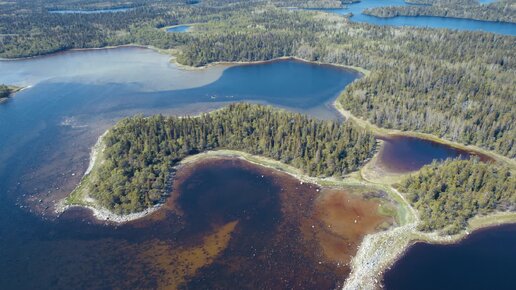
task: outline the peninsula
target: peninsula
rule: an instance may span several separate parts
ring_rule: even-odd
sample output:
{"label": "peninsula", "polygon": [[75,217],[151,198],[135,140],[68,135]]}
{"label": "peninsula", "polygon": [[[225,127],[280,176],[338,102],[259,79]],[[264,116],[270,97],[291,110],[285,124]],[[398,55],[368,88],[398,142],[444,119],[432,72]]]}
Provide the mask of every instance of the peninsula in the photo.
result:
{"label": "peninsula", "polygon": [[19,87],[0,84],[0,103],[2,103],[8,100],[12,95],[13,94],[21,90],[21,88]]}

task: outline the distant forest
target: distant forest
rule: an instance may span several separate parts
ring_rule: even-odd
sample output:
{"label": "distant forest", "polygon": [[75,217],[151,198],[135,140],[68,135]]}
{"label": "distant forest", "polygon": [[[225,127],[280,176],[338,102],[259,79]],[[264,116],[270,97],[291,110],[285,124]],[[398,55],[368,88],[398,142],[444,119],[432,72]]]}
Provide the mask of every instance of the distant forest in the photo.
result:
{"label": "distant forest", "polygon": [[509,168],[493,164],[488,164],[473,160],[447,160],[441,164],[437,162],[425,166],[416,174],[403,181],[398,189],[409,194],[410,201],[419,212],[421,220],[420,230],[427,231],[443,230],[449,234],[457,233],[466,227],[469,219],[478,214],[486,214],[498,211],[516,211],[516,179]]}
{"label": "distant forest", "polygon": [[196,117],[166,117],[159,115],[146,118],[139,116],[122,120],[102,139],[106,146],[100,166],[90,173],[87,191],[103,206],[118,213],[138,212],[157,203],[166,189],[166,185],[170,178],[171,168],[179,161],[189,155],[213,149],[231,149],[272,158],[301,169],[307,174],[313,176],[341,176],[357,169],[372,156],[377,142],[373,135],[358,129],[349,123],[340,124],[334,121],[323,121],[312,119],[300,114],[295,114],[261,105],[241,104],[233,104],[226,108]]}

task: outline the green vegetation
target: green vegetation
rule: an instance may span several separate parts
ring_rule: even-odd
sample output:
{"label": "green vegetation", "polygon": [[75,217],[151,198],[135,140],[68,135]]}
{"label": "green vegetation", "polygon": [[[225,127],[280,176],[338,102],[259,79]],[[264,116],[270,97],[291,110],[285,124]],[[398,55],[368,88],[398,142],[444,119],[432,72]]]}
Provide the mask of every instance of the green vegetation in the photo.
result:
{"label": "green vegetation", "polygon": [[443,230],[449,234],[457,233],[466,227],[469,219],[479,214],[487,214],[496,211],[516,211],[516,179],[508,167],[500,167],[494,164],[481,163],[476,160],[447,160],[443,163],[435,162],[422,168],[417,174],[409,177],[398,186],[399,191],[408,193],[410,201],[418,211],[421,219],[419,229],[425,231]]}
{"label": "green vegetation", "polygon": [[[393,6],[372,8],[364,10],[362,13],[378,17],[415,16],[434,16],[460,18],[464,18],[491,21],[496,21],[516,23],[516,2],[513,0],[500,1],[486,5],[481,5],[476,1],[437,1],[433,2],[431,6]],[[427,3],[417,3],[420,4],[429,4]]]}
{"label": "green vegetation", "polygon": [[190,155],[213,149],[231,149],[272,158],[301,169],[310,176],[341,176],[357,169],[372,156],[377,142],[372,135],[357,129],[348,123],[340,124],[334,121],[322,121],[260,105],[234,104],[226,108],[196,117],[187,117],[183,118],[156,116],[145,118],[140,116],[122,120],[104,137],[103,141],[106,147],[103,152],[102,161],[87,178],[86,191],[103,206],[117,213],[126,213],[137,212],[156,204],[168,189],[167,184],[170,180],[171,168],[180,160]]}
{"label": "green vegetation", "polygon": [[[167,33],[157,28],[185,23],[205,22],[214,19],[223,19],[225,14],[233,10],[244,9],[244,3],[231,3],[225,0],[215,1],[211,0],[203,1],[207,5],[191,5],[183,0],[162,1],[158,0],[116,1],[112,3],[108,1],[93,1],[84,5],[84,1],[66,0],[45,0],[39,1],[23,0],[0,5],[0,56],[9,58],[35,56],[75,48],[93,48],[136,43],[142,45],[151,45],[164,49],[175,47],[186,43],[188,36],[176,33]],[[122,7],[130,7],[135,9],[116,13],[66,14],[48,13],[53,10],[96,10]],[[253,1],[248,1],[245,5],[250,8],[254,7]]]}
{"label": "green vegetation", "polygon": [[11,86],[0,84],[0,102],[2,102],[8,99],[10,96],[12,94],[18,90],[19,90],[19,88]]}

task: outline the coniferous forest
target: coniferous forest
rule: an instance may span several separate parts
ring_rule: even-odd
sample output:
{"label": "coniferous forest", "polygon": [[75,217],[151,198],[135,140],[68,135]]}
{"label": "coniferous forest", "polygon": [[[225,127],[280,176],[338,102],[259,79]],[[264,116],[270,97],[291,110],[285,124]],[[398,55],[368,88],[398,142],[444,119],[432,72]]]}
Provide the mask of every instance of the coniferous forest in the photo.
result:
{"label": "coniferous forest", "polygon": [[341,176],[357,169],[372,156],[377,142],[371,134],[356,128],[348,123],[340,124],[334,121],[323,121],[312,119],[300,114],[291,113],[265,106],[245,104],[233,104],[226,108],[196,117],[166,117],[159,115],[146,118],[139,116],[122,120],[102,139],[106,146],[100,166],[94,173],[88,192],[103,206],[120,213],[127,213],[140,211],[157,203],[163,194],[173,166],[179,161],[187,156],[208,150],[221,149],[231,149],[272,158],[301,169],[310,176]]}
{"label": "coniferous forest", "polygon": [[418,211],[422,221],[418,227],[424,231],[431,231],[444,229],[446,233],[453,234],[457,233],[466,227],[469,219],[478,214],[487,214],[496,211],[516,211],[516,178],[509,168],[493,164],[488,164],[473,160],[447,160],[442,163],[435,162],[422,168],[419,172],[403,181],[399,186],[399,190],[409,194],[410,201]]}

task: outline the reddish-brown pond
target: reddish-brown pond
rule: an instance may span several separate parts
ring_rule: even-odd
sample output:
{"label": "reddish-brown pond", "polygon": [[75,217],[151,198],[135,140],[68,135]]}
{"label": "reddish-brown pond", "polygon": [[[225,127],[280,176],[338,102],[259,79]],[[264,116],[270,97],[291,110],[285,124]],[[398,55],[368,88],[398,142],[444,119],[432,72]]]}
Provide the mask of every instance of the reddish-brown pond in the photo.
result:
{"label": "reddish-brown pond", "polygon": [[302,183],[289,175],[258,166],[238,159],[211,159],[182,167],[178,173],[172,197],[167,205],[168,209],[175,211],[184,224],[183,230],[176,236],[178,245],[159,243],[146,253],[149,261],[161,261],[164,275],[159,281],[161,287],[182,287],[190,289],[225,289],[237,287],[241,289],[333,289],[341,284],[349,272],[349,263],[364,235],[374,231],[388,219],[377,214],[378,203],[361,199],[343,191],[322,189],[312,184]]}

